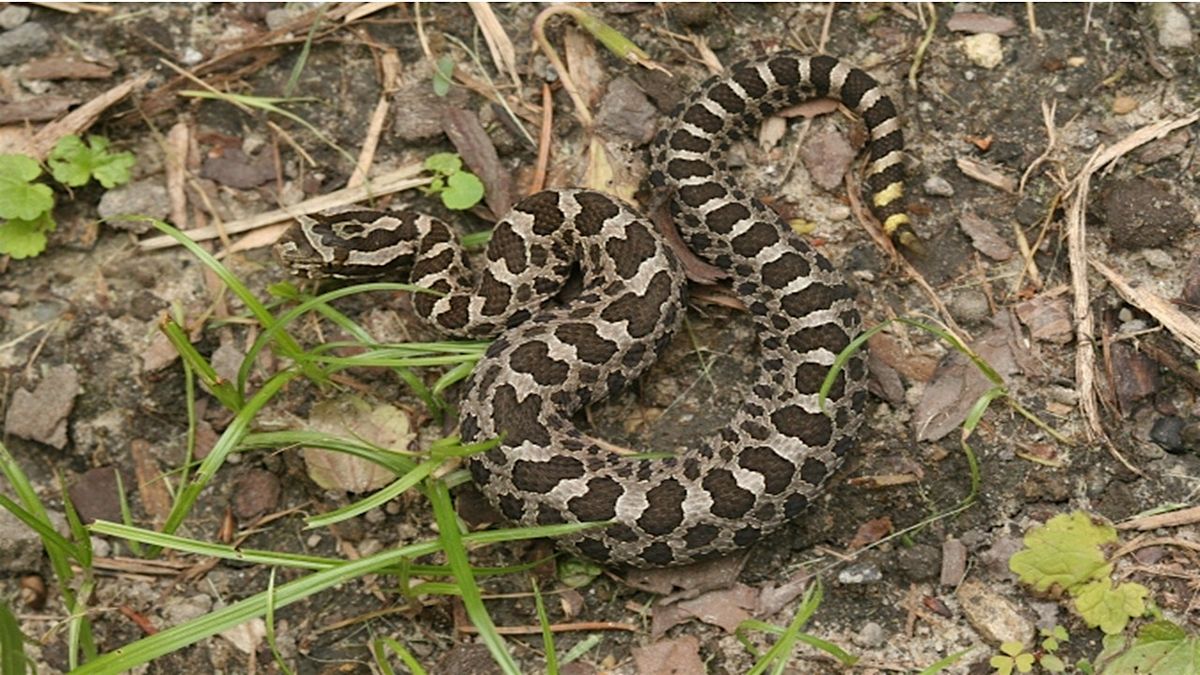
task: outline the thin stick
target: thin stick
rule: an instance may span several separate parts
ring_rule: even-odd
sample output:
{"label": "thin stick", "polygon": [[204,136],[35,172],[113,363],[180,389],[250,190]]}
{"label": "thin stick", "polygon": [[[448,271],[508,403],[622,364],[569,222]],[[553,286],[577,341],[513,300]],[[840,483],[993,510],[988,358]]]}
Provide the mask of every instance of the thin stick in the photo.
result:
{"label": "thin stick", "polygon": [[833,14],[837,3],[831,1],[827,6],[817,47],[817,54],[826,54],[825,49],[828,43]]}
{"label": "thin stick", "polygon": [[1200,325],[1175,307],[1171,302],[1148,290],[1131,286],[1126,279],[1114,270],[1097,260],[1089,260],[1091,266],[1101,273],[1125,300],[1149,314],[1195,353],[1200,356]]}
{"label": "thin stick", "polygon": [[918,43],[909,72],[908,78],[910,87],[913,91],[917,91],[917,77],[920,70],[924,55],[935,34],[937,23],[937,16],[936,7],[933,7],[930,13],[931,17],[930,21],[922,40]]}
{"label": "thin stick", "polygon": [[[225,223],[219,228],[210,226],[184,232],[194,240],[203,241],[218,237],[222,231],[231,235],[274,224],[293,218],[297,215],[306,215],[334,207],[358,202],[427,184],[430,178],[418,176],[424,171],[422,163],[415,163],[379,177],[368,183],[357,187],[350,187],[306,200],[285,209],[280,209]],[[178,245],[175,239],[165,235],[142,240],[138,246],[143,250],[154,250]]]}
{"label": "thin stick", "polygon": [[587,105],[557,52],[549,42],[545,34],[545,23],[551,17],[560,14],[567,14],[572,15],[577,12],[577,8],[561,5],[555,5],[548,8],[539,13],[533,24],[533,35],[539,47],[555,69],[564,89],[568,94],[574,104],[576,116],[586,131],[590,133],[593,121]]}
{"label": "thin stick", "polygon": [[382,85],[380,95],[370,120],[366,136],[363,143],[353,172],[347,183],[347,187],[356,187],[366,183],[390,108],[389,99],[396,88],[399,68],[399,58],[395,49],[387,49],[380,58]]}
{"label": "thin stick", "polygon": [[1095,355],[1093,341],[1094,319],[1090,306],[1090,293],[1087,275],[1088,262],[1085,225],[1088,194],[1091,177],[1103,167],[1145,143],[1162,137],[1177,129],[1191,124],[1200,119],[1200,109],[1185,118],[1157,122],[1138,129],[1111,147],[1098,149],[1073,181],[1069,189],[1073,192],[1067,211],[1067,238],[1073,295],[1073,309],[1076,331],[1076,385],[1089,439],[1104,437],[1095,391],[1094,373]]}
{"label": "thin stick", "polygon": [[540,191],[545,187],[545,182],[548,166],[552,133],[553,107],[552,93],[548,84],[542,83],[542,102],[543,114],[539,137],[538,153],[533,180],[529,188],[528,194]]}

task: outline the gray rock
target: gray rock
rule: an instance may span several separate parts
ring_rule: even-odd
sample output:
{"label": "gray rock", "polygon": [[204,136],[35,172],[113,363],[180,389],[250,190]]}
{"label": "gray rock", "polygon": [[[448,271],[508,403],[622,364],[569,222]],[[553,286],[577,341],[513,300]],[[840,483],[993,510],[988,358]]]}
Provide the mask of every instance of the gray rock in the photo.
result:
{"label": "gray rock", "polygon": [[600,102],[596,117],[596,125],[612,134],[639,144],[648,142],[655,134],[658,112],[647,97],[632,79],[622,76],[612,81]]}
{"label": "gray rock", "polygon": [[33,57],[43,55],[51,49],[53,43],[51,35],[39,22],[23,23],[15,28],[0,34],[0,65],[10,65],[25,62]]}
{"label": "gray rock", "polygon": [[[40,538],[35,532],[6,509],[0,508],[0,573],[15,573],[37,571],[42,568],[44,548]],[[57,512],[48,510],[48,515],[55,530],[64,535],[68,530],[65,517]],[[4,492],[10,499],[15,499],[15,495],[5,487]]]}
{"label": "gray rock", "polygon": [[7,433],[62,449],[67,444],[67,419],[73,407],[73,402],[79,391],[79,378],[73,367],[64,364],[49,370],[32,392],[22,389],[15,391],[5,417],[5,428]]}
{"label": "gray rock", "polygon": [[868,584],[877,583],[882,580],[882,573],[877,565],[870,563],[855,563],[844,568],[837,576],[839,583],[847,585],[856,584]]}
{"label": "gray rock", "polygon": [[865,649],[873,649],[882,646],[886,640],[886,636],[883,627],[874,621],[870,621],[865,624],[852,639],[855,644]]}
{"label": "gray rock", "polygon": [[141,220],[131,220],[114,218],[121,215],[135,215],[161,219],[167,216],[170,208],[168,194],[165,186],[155,179],[144,179],[107,191],[102,197],[98,206],[99,215],[106,220],[107,224],[115,228],[141,233],[149,231],[152,227],[149,223]]}
{"label": "gray rock", "polygon": [[273,31],[283,27],[290,23],[309,10],[302,8],[291,8],[285,7],[268,11],[265,16],[265,21],[269,29]]}
{"label": "gray rock", "polygon": [[35,532],[7,510],[0,508],[0,572],[15,573],[40,569],[43,549],[39,536]]}
{"label": "gray rock", "polygon": [[1194,37],[1188,16],[1175,3],[1159,3],[1152,6],[1152,16],[1158,32],[1158,39],[1160,46],[1166,49],[1189,49],[1193,43]]}
{"label": "gray rock", "polygon": [[955,194],[954,189],[950,182],[943,177],[935,174],[926,179],[922,185],[923,190],[928,196],[951,197]]}
{"label": "gray rock", "polygon": [[952,296],[948,307],[957,319],[964,322],[981,321],[990,317],[991,312],[987,297],[983,292],[975,289],[964,289]]}
{"label": "gray rock", "polygon": [[7,30],[11,30],[25,23],[31,12],[29,8],[24,6],[12,4],[0,11],[0,29]]}

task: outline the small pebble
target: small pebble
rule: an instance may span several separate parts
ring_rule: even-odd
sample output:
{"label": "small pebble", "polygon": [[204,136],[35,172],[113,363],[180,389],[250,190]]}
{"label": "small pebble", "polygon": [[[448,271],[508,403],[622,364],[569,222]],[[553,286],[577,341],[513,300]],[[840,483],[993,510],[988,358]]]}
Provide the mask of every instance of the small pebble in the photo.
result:
{"label": "small pebble", "polygon": [[845,205],[839,204],[830,208],[827,213],[828,219],[832,222],[839,222],[847,220],[851,215],[850,208]]}
{"label": "small pebble", "polygon": [[963,50],[969,60],[976,65],[988,69],[993,69],[1003,61],[1003,52],[999,35],[992,33],[981,33],[963,38],[960,43]]}
{"label": "small pebble", "polygon": [[305,542],[306,547],[311,549],[315,548],[319,545],[323,538],[318,534],[314,533],[307,538]]}
{"label": "small pebble", "polygon": [[882,580],[882,573],[876,565],[869,563],[856,563],[845,568],[838,575],[838,582],[847,585],[854,584],[865,584],[876,583]]}
{"label": "small pebble", "polygon": [[1150,249],[1145,249],[1141,251],[1142,256],[1148,264],[1159,269],[1170,270],[1174,269],[1176,266],[1170,254],[1161,249],[1152,248]]}
{"label": "small pebble", "polygon": [[0,34],[0,65],[10,65],[24,62],[47,53],[54,44],[54,40],[49,31],[38,22],[30,22],[21,24],[13,29]]}
{"label": "small pebble", "polygon": [[1194,37],[1188,16],[1173,2],[1155,3],[1152,8],[1153,19],[1158,31],[1158,42],[1165,49],[1189,49],[1192,45]]}
{"label": "small pebble", "polygon": [[185,65],[191,66],[201,63],[204,59],[203,53],[192,47],[187,47],[184,51],[181,57],[181,62]]}
{"label": "small pebble", "polygon": [[871,649],[876,648],[884,644],[886,637],[883,627],[875,621],[867,621],[852,639],[857,645],[866,649]]}
{"label": "small pebble", "polygon": [[1156,420],[1150,432],[1150,439],[1165,451],[1172,454],[1181,454],[1188,449],[1183,439],[1182,434],[1185,424],[1181,418],[1173,416],[1165,416]]}
{"label": "small pebble", "polygon": [[21,5],[11,4],[0,11],[0,29],[7,30],[11,30],[23,24],[28,18],[31,12],[30,8]]}
{"label": "small pebble", "polygon": [[375,524],[381,524],[386,518],[386,516],[382,510],[377,507],[366,512],[364,516],[368,523]]}
{"label": "small pebble", "polygon": [[954,295],[951,299],[949,305],[952,312],[958,319],[967,322],[984,320],[991,316],[991,312],[987,297],[983,292],[972,289],[966,289]]}
{"label": "small pebble", "polygon": [[950,197],[954,196],[955,192],[953,187],[950,182],[940,175],[935,174],[926,179],[922,185],[923,190],[928,196]]}

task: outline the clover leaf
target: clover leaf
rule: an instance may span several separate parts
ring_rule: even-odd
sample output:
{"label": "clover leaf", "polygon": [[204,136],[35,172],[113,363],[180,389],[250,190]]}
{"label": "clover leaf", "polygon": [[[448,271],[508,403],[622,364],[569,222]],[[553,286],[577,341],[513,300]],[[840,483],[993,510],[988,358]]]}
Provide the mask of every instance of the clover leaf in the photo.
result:
{"label": "clover leaf", "polygon": [[54,204],[53,193],[48,186],[31,182],[41,174],[41,170],[36,161],[29,157],[21,155],[0,155],[0,218],[8,219],[33,220],[52,209]]}
{"label": "clover leaf", "polygon": [[78,135],[68,135],[59,140],[51,152],[49,162],[54,178],[65,185],[76,187],[84,185],[93,178],[106,188],[111,188],[128,182],[130,178],[129,170],[137,160],[131,152],[112,153],[108,152],[109,140],[101,136],[89,136],[86,144]]}

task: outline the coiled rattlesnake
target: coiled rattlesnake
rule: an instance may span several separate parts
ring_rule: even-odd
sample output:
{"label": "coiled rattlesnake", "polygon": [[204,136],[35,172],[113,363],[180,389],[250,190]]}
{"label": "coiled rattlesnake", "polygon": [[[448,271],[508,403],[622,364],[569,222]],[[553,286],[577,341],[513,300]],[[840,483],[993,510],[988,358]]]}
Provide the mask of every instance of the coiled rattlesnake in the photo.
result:
{"label": "coiled rattlesnake", "polygon": [[[702,85],[659,132],[651,150],[653,186],[669,190],[671,210],[686,244],[702,258],[728,271],[760,334],[761,366],[742,406],[722,431],[667,459],[628,459],[576,428],[571,416],[635,379],[651,365],[681,319],[686,284],[681,267],[654,227],[617,199],[588,190],[547,190],[523,199],[495,226],[483,269],[473,273],[452,229],[436,219],[415,213],[350,210],[302,218],[277,249],[296,272],[311,277],[365,278],[410,270],[410,281],[442,293],[414,295],[415,312],[448,334],[471,337],[498,336],[470,376],[459,408],[461,440],[471,442],[502,436],[502,444],[470,461],[471,474],[483,492],[508,519],[527,525],[614,519],[613,525],[562,538],[561,545],[591,558],[616,564],[659,566],[687,563],[749,545],[803,511],[852,446],[862,420],[866,396],[865,356],[852,357],[831,390],[825,412],[818,408],[817,393],[835,357],[860,329],[859,313],[843,275],[760,202],[744,193],[726,170],[728,145],[775,111],[811,97],[832,96],[861,114],[870,133],[868,181],[873,207],[888,231],[901,239],[912,236],[901,208],[902,140],[894,106],[870,76],[831,57],[780,53],[757,62],[740,64]],[[566,305],[547,304],[578,266],[584,290]]]}

